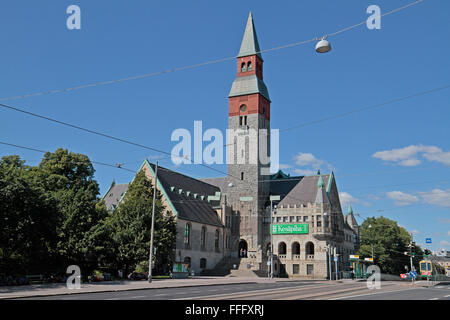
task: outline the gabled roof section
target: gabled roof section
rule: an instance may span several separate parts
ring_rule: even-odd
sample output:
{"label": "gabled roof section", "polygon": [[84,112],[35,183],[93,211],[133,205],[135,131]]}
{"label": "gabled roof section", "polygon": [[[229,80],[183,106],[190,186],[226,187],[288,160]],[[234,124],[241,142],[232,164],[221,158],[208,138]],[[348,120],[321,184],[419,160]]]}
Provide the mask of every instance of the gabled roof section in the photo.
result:
{"label": "gabled roof section", "polygon": [[325,188],[319,189],[318,187],[319,177],[322,177],[324,184],[328,183],[329,175],[322,175],[320,176],[317,175],[313,176],[306,176],[301,179],[284,198],[280,201],[279,205],[287,206],[288,205],[306,205],[309,203],[315,203],[318,195],[318,190],[320,193],[319,197],[328,201],[328,198],[326,194]]}
{"label": "gabled roof section", "polygon": [[130,184],[114,184],[114,185],[110,187],[110,188],[103,197],[104,203],[105,201],[106,209],[109,211],[114,210],[118,205],[122,199],[128,189],[129,185]]}
{"label": "gabled roof section", "polygon": [[255,29],[252,13],[250,11],[246,26],[239,53],[237,57],[243,57],[251,55],[256,55],[262,59],[261,52],[259,45]]}
{"label": "gabled roof section", "polygon": [[[177,217],[181,219],[206,224],[223,227],[222,221],[219,218],[217,213],[214,208],[220,205],[220,199],[221,191],[218,187],[160,166],[158,166],[158,189],[163,192],[171,206],[175,209]],[[154,175],[155,165],[147,161],[144,164],[148,166]],[[210,201],[207,200],[209,196]]]}

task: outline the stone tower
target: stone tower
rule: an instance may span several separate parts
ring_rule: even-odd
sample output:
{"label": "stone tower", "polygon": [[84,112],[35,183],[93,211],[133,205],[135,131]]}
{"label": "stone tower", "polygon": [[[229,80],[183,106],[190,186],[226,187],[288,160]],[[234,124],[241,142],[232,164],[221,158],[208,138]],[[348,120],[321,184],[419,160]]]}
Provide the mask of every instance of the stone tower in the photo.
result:
{"label": "stone tower", "polygon": [[235,235],[234,243],[240,242],[246,246],[249,253],[260,253],[264,248],[264,235],[269,231],[264,229],[263,218],[269,194],[269,178],[270,164],[269,160],[270,150],[270,100],[267,88],[263,80],[263,62],[253,20],[252,14],[250,12],[237,60],[237,76],[233,83],[229,96],[229,112],[227,149],[229,182],[228,199],[236,215],[236,220],[240,223],[236,227],[239,231],[239,235]]}

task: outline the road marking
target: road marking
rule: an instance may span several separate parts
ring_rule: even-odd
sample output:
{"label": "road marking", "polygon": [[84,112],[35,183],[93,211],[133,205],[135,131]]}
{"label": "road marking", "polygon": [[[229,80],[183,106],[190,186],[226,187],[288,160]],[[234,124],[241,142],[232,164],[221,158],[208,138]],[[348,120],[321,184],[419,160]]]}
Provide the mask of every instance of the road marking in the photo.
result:
{"label": "road marking", "polygon": [[167,294],[156,294],[154,295],[152,296],[160,296],[169,295]]}
{"label": "road marking", "polygon": [[105,299],[108,300],[119,300],[119,298],[107,298],[109,299]]}
{"label": "road marking", "polygon": [[438,300],[438,298],[430,298],[432,299],[428,299],[431,300]]}
{"label": "road marking", "polygon": [[134,297],[130,297],[130,299],[138,299],[146,297],[144,296],[132,296]]}
{"label": "road marking", "polygon": [[[261,294],[270,292],[279,293],[280,288],[275,288],[271,289],[263,289],[248,291],[240,291],[233,293],[229,293],[210,295],[206,295],[194,297],[185,298],[173,299],[176,300],[184,300],[203,299],[207,298],[209,299],[227,296],[243,295],[250,294],[261,293]],[[322,283],[321,285],[313,286],[298,286],[294,289],[291,289],[288,291],[304,289],[319,288],[323,288],[324,286]],[[327,286],[338,286],[338,284],[331,284]]]}
{"label": "road marking", "polygon": [[335,298],[328,299],[331,300],[337,300],[350,298],[363,296],[372,295],[388,293],[391,293],[405,291],[416,289],[419,289],[417,288],[409,288],[405,289],[396,290],[386,291],[378,292],[363,294],[354,295],[350,296],[347,296]]}

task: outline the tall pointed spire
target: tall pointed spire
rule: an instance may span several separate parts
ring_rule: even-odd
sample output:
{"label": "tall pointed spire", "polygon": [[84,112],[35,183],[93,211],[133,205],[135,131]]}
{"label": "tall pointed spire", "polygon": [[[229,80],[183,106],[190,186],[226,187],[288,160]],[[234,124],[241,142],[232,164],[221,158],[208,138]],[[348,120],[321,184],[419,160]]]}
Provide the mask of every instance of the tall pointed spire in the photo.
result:
{"label": "tall pointed spire", "polygon": [[348,213],[349,214],[353,214],[353,210],[351,205],[349,205],[348,210],[347,214]]}
{"label": "tall pointed spire", "polygon": [[261,51],[259,45],[257,37],[253,20],[252,14],[250,11],[242,41],[239,53],[237,57],[242,57],[256,54],[258,57],[262,59],[260,52]]}

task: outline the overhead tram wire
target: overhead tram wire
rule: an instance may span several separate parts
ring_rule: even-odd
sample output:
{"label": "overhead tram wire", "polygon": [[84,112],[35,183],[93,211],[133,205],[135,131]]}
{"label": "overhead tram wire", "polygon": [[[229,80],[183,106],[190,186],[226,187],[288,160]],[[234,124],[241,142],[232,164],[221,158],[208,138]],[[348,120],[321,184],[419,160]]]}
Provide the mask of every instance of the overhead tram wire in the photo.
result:
{"label": "overhead tram wire", "polygon": [[[38,96],[74,91],[82,89],[103,86],[133,80],[141,79],[191,69],[197,68],[203,66],[220,63],[233,60],[237,58],[237,56],[223,58],[212,60],[200,63],[174,68],[156,72],[149,73],[111,80],[97,82],[61,89],[50,90],[34,93],[16,96],[0,98],[0,101],[6,101],[15,100]],[[332,37],[351,30],[365,24],[367,20],[361,22],[344,28],[332,33],[326,34],[321,37],[315,37],[311,39],[292,43],[280,46],[259,51],[257,53],[265,53],[298,46],[314,42],[324,38]],[[401,7],[394,9],[383,14],[381,14],[381,17],[387,16],[423,2],[425,0],[417,0]]]}
{"label": "overhead tram wire", "polygon": [[[42,153],[46,153],[51,151],[47,151],[29,147],[19,145],[15,144],[8,143],[6,142],[0,141],[0,144],[9,146],[13,147],[27,150]],[[131,172],[136,173],[136,171],[129,169],[125,168],[121,166],[116,165],[102,162],[94,161],[90,160],[91,163],[100,165],[107,166],[120,169]],[[82,162],[78,162],[76,163],[80,163]]]}

